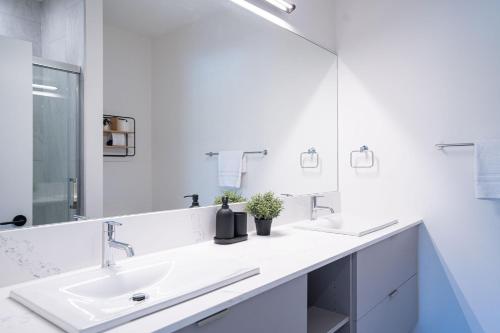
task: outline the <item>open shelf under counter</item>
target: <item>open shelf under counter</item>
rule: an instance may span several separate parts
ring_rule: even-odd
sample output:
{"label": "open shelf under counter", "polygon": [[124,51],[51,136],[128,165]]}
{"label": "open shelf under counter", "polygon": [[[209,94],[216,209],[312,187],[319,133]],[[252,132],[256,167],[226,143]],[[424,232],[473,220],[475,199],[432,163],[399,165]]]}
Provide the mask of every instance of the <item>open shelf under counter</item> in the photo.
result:
{"label": "open shelf under counter", "polygon": [[332,311],[327,310],[314,306],[308,308],[307,319],[307,333],[332,333],[336,332],[349,322],[349,317]]}

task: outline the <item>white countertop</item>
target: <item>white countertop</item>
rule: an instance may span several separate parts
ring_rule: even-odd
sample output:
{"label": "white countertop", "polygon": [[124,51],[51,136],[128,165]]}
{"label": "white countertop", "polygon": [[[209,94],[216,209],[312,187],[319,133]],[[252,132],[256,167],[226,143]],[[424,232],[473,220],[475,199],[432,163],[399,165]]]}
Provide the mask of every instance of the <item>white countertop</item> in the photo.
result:
{"label": "white countertop", "polygon": [[[161,329],[165,332],[173,332],[179,329],[291,280],[410,228],[419,225],[422,221],[418,219],[399,219],[399,223],[376,232],[359,237],[296,229],[291,224],[273,229],[270,237],[251,235],[248,241],[231,245],[216,245],[212,242],[206,242],[165,251],[165,253],[180,253],[198,256],[206,261],[215,256],[235,257],[260,267],[260,274],[207,294],[117,327],[108,331],[115,333],[127,333],[152,332]],[[45,333],[62,332],[58,328],[8,297],[10,289],[23,285],[19,284],[0,289],[0,333],[26,333],[30,332]]]}

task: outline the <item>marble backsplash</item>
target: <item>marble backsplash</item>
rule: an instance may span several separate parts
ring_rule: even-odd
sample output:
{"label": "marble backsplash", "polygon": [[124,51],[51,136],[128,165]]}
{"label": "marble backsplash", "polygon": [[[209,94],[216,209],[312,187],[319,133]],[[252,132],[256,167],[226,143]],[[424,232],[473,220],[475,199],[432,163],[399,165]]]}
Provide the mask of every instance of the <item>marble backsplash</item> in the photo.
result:
{"label": "marble backsplash", "polygon": [[[117,229],[116,236],[117,240],[131,244],[134,248],[136,255],[142,255],[154,252],[211,240],[215,233],[215,215],[218,207],[210,206],[200,208],[165,211],[134,215],[49,225],[30,228],[6,230],[0,233],[0,265],[2,273],[0,277],[0,287],[92,266],[99,265],[101,252],[102,222],[110,219],[124,223]],[[274,226],[281,225],[309,218],[310,202],[308,197],[284,198],[285,209],[281,216],[273,222]],[[336,209],[340,209],[338,192],[332,192],[324,199],[326,204],[332,205]],[[234,211],[243,211],[244,204],[231,205]],[[255,230],[253,219],[249,218],[248,227],[250,232]],[[124,255],[117,251],[115,256],[119,259]]]}

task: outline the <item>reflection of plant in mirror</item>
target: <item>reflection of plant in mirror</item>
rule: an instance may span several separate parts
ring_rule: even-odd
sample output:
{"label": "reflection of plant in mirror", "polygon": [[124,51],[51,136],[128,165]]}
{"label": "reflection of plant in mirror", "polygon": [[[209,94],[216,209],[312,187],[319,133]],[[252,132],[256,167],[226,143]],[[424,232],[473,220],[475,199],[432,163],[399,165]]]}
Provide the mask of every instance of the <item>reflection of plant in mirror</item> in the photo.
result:
{"label": "reflection of plant in mirror", "polygon": [[280,199],[275,196],[273,192],[266,192],[268,193],[254,195],[249,201],[246,206],[246,211],[257,219],[260,220],[271,220],[279,216],[283,209],[283,203]]}
{"label": "reflection of plant in mirror", "polygon": [[231,203],[238,203],[247,201],[247,199],[240,194],[236,192],[228,190],[225,190],[222,195],[215,198],[214,203],[215,204],[219,205],[222,204],[222,198],[225,196],[229,197],[228,198],[228,202]]}

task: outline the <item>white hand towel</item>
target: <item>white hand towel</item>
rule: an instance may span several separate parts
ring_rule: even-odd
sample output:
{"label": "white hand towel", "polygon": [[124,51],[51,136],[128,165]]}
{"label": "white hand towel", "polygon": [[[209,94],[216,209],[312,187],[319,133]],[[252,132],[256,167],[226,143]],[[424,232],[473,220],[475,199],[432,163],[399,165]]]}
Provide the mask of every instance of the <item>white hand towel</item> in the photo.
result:
{"label": "white hand towel", "polygon": [[124,146],[126,143],[125,134],[123,133],[112,133],[112,138],[113,146]]}
{"label": "white hand towel", "polygon": [[500,140],[492,140],[475,143],[475,190],[476,198],[481,199],[500,199]]}
{"label": "white hand towel", "polygon": [[242,173],[246,171],[246,159],[243,151],[220,151],[218,157],[218,170],[219,186],[222,187],[240,188],[241,182]]}

